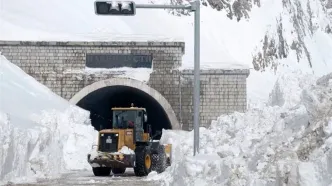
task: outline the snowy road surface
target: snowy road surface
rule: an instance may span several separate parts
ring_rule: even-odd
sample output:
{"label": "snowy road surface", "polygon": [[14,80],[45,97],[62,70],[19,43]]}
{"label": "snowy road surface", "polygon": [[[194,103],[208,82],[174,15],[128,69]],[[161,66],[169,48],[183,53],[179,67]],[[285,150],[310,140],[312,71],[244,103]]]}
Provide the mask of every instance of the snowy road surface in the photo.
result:
{"label": "snowy road surface", "polygon": [[97,186],[101,185],[124,186],[132,185],[141,186],[158,186],[162,185],[162,183],[157,181],[147,181],[146,182],[145,177],[136,177],[132,169],[127,169],[126,173],[120,176],[121,175],[111,175],[107,177],[95,177],[92,172],[87,171],[83,172],[75,172],[64,174],[60,178],[47,180],[43,179],[44,180],[38,180],[38,182],[36,183],[15,184],[11,184],[9,185],[22,186],[30,186],[34,185],[43,186],[65,186],[72,185],[70,186],[82,185]]}

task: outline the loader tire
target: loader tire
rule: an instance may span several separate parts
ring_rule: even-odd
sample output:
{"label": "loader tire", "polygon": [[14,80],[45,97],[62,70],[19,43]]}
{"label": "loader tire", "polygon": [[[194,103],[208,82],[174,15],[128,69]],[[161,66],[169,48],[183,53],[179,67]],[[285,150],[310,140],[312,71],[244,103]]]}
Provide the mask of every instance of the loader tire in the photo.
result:
{"label": "loader tire", "polygon": [[126,170],[126,168],[113,168],[112,170],[113,174],[123,174]]}
{"label": "loader tire", "polygon": [[91,169],[93,169],[93,172],[96,177],[97,176],[109,176],[111,171],[111,168],[107,167],[96,167]]}
{"label": "loader tire", "polygon": [[135,175],[138,176],[146,176],[151,172],[152,164],[151,151],[149,147],[147,146],[139,146],[135,148],[136,159],[134,169]]}
{"label": "loader tire", "polygon": [[165,147],[161,145],[160,144],[157,148],[157,153],[153,154],[152,155],[152,171],[156,171],[157,173],[161,173],[165,171],[167,164],[167,159],[165,151]]}

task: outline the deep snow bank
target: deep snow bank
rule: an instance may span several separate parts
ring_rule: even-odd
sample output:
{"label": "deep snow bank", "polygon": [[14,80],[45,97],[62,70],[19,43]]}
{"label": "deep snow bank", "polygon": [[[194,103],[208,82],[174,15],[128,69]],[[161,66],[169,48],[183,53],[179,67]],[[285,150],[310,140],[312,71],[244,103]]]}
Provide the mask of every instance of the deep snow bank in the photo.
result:
{"label": "deep snow bank", "polygon": [[276,106],[266,105],[251,109],[245,113],[237,113],[219,117],[208,129],[200,128],[200,155],[192,158],[193,132],[164,131],[161,139],[163,143],[174,143],[173,157],[175,158],[174,163],[167,171],[159,175],[152,173],[147,179],[164,179],[168,185],[250,185],[317,185],[328,185],[332,183],[331,177],[332,173],[330,167],[332,160],[332,135],[332,96],[331,83],[327,87],[328,78],[318,80],[319,86],[316,82],[317,78],[299,73],[294,73],[280,77],[270,97],[270,103]]}
{"label": "deep snow bank", "polygon": [[86,161],[86,155],[91,148],[91,145],[95,139],[95,132],[89,121],[89,113],[75,106],[71,105],[65,100],[55,94],[22,71],[22,70],[5,59],[5,57],[0,55],[0,182],[28,179],[35,177],[54,176],[58,173],[67,170],[88,168],[89,166]]}

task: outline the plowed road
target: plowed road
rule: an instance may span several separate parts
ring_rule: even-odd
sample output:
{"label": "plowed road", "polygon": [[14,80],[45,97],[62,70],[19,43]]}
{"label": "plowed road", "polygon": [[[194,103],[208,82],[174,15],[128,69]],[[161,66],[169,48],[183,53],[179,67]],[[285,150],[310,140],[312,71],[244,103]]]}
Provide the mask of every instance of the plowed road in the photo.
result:
{"label": "plowed road", "polygon": [[59,178],[55,179],[44,179],[40,180],[36,183],[13,184],[8,184],[8,185],[23,186],[35,186],[33,185],[40,186],[77,186],[81,185],[98,186],[106,185],[119,186],[127,186],[131,185],[140,186],[159,186],[163,185],[162,182],[154,181],[147,181],[145,177],[135,177],[134,173],[132,169],[127,169],[125,174],[119,175],[112,175],[105,177],[97,177],[93,175],[92,171],[88,172],[75,172],[64,174]]}

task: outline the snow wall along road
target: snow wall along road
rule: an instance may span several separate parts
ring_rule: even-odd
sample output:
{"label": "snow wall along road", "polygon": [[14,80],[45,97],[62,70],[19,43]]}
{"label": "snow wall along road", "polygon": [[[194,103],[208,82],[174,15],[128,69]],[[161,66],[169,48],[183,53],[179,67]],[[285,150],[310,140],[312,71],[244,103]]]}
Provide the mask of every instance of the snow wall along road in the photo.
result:
{"label": "snow wall along road", "polygon": [[8,61],[5,57],[0,55],[0,182],[13,181],[21,181],[34,178],[48,176],[56,176],[57,174],[67,170],[74,170],[90,168],[86,160],[86,156],[89,151],[96,137],[96,133],[90,123],[89,117],[89,113],[75,106],[71,105],[65,100],[57,95],[28,75],[18,67]]}
{"label": "snow wall along road", "polygon": [[174,148],[173,153],[173,165],[162,174],[150,173],[147,179],[156,180],[164,180],[166,185],[177,186],[191,185],[202,186],[232,185],[237,186],[273,186],[277,185],[292,186],[326,186],[332,184],[332,171],[331,167],[332,159],[332,80],[332,74],[318,78],[299,72],[294,72],[280,76],[270,95],[269,104],[251,108],[245,113],[235,113],[219,117],[208,129],[200,128],[200,155],[192,157],[193,149],[193,132],[164,131],[161,141],[165,143],[172,143]]}

